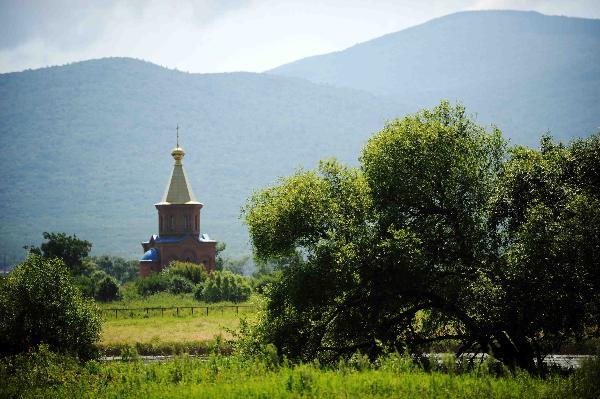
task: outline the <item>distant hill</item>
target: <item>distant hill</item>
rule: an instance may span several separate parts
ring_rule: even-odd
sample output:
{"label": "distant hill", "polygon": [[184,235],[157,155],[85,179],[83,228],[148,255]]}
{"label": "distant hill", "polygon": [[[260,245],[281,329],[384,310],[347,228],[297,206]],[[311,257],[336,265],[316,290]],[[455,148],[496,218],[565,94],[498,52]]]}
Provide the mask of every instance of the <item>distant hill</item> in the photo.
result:
{"label": "distant hill", "polygon": [[300,77],[314,82],[359,89],[400,100],[415,109],[435,104],[442,98],[464,102],[468,110],[477,115],[480,122],[497,124],[514,143],[534,145],[541,134],[548,130],[555,136],[563,139],[590,134],[600,128],[600,20],[549,16],[533,12],[503,11],[477,11],[453,14],[354,46],[343,51],[307,58],[273,69],[270,73],[282,76]]}
{"label": "distant hill", "polygon": [[175,144],[175,124],[180,124],[180,142],[187,153],[184,163],[197,198],[205,204],[202,213],[202,230],[215,239],[227,242],[230,255],[249,253],[246,230],[239,219],[240,208],[251,192],[302,166],[312,169],[320,158],[335,156],[347,162],[354,162],[366,138],[383,125],[385,120],[406,113],[406,107],[361,91],[328,87],[293,78],[247,73],[211,74],[187,74],[133,59],[112,58],[82,62],[64,66],[0,75],[0,259],[23,255],[22,245],[40,242],[42,231],[64,231],[92,241],[95,252],[132,257],[141,255],[141,242],[157,231],[156,211],[153,204],[159,201],[169,178],[173,161],[169,153]]}
{"label": "distant hill", "polygon": [[188,74],[134,59],[112,58],[0,75],[0,261],[23,254],[22,245],[39,242],[43,231],[66,231],[94,242],[94,252],[133,257],[141,255],[141,242],[157,231],[155,203],[159,201],[171,172],[175,124],[181,125],[181,143],[187,153],[184,163],[197,198],[205,204],[202,213],[202,232],[228,244],[230,255],[248,253],[247,232],[239,218],[240,208],[251,192],[300,167],[313,168],[318,160],[333,155],[345,162],[355,163],[363,142],[387,120],[437,103],[440,99],[461,100],[482,124],[495,122],[514,143],[534,145],[547,129],[560,138],[586,135],[600,127],[600,20],[545,16],[530,12],[460,12],[334,53],[305,59],[276,68],[268,73]]}

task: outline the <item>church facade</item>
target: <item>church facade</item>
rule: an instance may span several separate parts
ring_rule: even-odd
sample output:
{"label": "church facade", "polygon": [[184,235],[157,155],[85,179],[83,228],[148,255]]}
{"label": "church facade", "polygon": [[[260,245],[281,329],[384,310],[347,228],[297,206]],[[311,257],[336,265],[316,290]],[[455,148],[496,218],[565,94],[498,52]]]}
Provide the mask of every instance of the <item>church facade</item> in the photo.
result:
{"label": "church facade", "polygon": [[201,210],[204,205],[196,200],[184,170],[182,162],[185,152],[178,144],[171,154],[175,161],[172,173],[161,201],[155,205],[158,212],[158,234],[152,235],[148,241],[142,243],[144,253],[139,263],[139,271],[140,277],[145,277],[152,273],[158,273],[173,260],[203,264],[210,272],[216,268],[216,241],[210,239],[207,234],[201,234]]}

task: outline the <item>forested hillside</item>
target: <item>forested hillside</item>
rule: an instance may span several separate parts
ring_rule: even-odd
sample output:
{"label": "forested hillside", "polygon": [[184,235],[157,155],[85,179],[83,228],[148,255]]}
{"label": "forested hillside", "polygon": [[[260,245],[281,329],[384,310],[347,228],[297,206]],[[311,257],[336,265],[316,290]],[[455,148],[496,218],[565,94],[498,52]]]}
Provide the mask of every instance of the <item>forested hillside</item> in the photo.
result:
{"label": "forested hillside", "polygon": [[173,161],[169,154],[175,143],[175,125],[180,124],[181,143],[187,153],[184,163],[196,195],[205,205],[202,215],[202,232],[228,244],[230,256],[249,252],[246,230],[239,219],[240,208],[253,191],[300,167],[313,168],[318,160],[332,155],[352,164],[367,138],[389,120],[437,103],[443,98],[463,102],[481,124],[496,123],[513,144],[535,145],[546,130],[561,139],[590,134],[600,126],[600,20],[545,16],[533,12],[491,11],[453,14],[334,53],[301,60],[265,73],[190,74],[131,59],[111,58],[0,75],[0,261],[25,254],[21,246],[39,242],[43,231],[73,232],[95,244],[92,252],[134,257],[141,253],[140,243],[157,230],[154,203],[159,201],[170,174]]}
{"label": "forested hillside", "polygon": [[170,176],[173,160],[169,154],[175,143],[175,125],[180,124],[180,142],[187,153],[184,164],[197,198],[205,204],[202,213],[202,230],[215,239],[227,242],[230,255],[248,253],[246,230],[239,219],[240,207],[255,188],[263,186],[301,166],[312,167],[323,156],[335,156],[347,161],[354,159],[366,139],[388,119],[406,112],[408,108],[360,91],[327,87],[292,78],[246,73],[212,74],[190,74],[167,69],[142,61],[115,58],[82,62],[65,66],[0,75],[0,225],[0,255],[17,256],[24,253],[22,245],[40,242],[43,231],[63,231],[76,234],[94,243],[93,252],[133,257],[141,255],[140,242],[157,232],[156,211],[153,204],[159,201]]}
{"label": "forested hillside", "polygon": [[540,135],[548,130],[556,137],[565,138],[590,134],[600,128],[600,20],[541,15],[535,12],[501,11],[479,11],[453,14],[363,43],[342,51],[304,59],[276,68],[269,73],[303,78],[340,87],[351,87],[399,99],[416,109],[437,104],[441,98],[462,101],[481,123],[496,123],[514,143],[535,145]]}

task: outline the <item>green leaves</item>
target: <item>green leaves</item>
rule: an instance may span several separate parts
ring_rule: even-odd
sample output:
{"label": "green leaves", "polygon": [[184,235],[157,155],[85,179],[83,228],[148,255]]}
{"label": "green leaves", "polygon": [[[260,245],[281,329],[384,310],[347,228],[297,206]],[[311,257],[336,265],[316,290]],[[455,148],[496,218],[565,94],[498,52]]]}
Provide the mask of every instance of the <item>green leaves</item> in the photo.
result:
{"label": "green leaves", "polygon": [[69,353],[86,360],[94,355],[94,343],[98,340],[101,327],[99,313],[93,301],[84,299],[79,291],[74,285],[67,269],[60,259],[47,259],[31,253],[27,259],[0,282],[0,352],[4,355],[24,352],[41,344],[47,344],[52,350]]}
{"label": "green leaves", "polygon": [[243,210],[257,258],[264,262],[297,254],[298,261],[281,268],[281,278],[269,285],[265,314],[255,332],[265,343],[272,343],[289,358],[332,360],[360,351],[374,359],[383,348],[425,350],[423,345],[452,338],[459,339],[464,349],[489,351],[507,364],[535,370],[533,359],[558,348],[566,339],[582,337],[585,331],[596,331],[600,306],[600,146],[599,135],[564,146],[544,137],[540,151],[516,146],[507,153],[499,129],[486,130],[467,116],[464,107],[442,102],[438,107],[392,121],[370,139],[362,151],[360,168],[347,168],[332,160],[322,161],[316,171],[298,171],[275,186],[256,192]]}

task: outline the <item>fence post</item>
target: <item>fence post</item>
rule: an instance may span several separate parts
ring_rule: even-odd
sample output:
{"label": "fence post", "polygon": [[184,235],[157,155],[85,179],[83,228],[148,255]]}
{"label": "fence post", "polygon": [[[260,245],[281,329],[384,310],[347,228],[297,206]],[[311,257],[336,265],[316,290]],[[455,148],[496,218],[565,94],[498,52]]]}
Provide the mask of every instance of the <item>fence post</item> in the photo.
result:
{"label": "fence post", "polygon": [[115,318],[118,318],[118,310],[119,309],[115,308]]}
{"label": "fence post", "polygon": [[206,316],[208,316],[209,312],[208,305],[206,308]]}
{"label": "fence post", "polygon": [[179,307],[176,307],[176,313],[178,317],[179,315]]}
{"label": "fence post", "polygon": [[191,308],[191,313],[193,316],[194,309],[193,305]]}
{"label": "fence post", "polygon": [[165,316],[164,315],[164,309],[165,308],[161,307],[161,317]]}
{"label": "fence post", "polygon": [[239,306],[236,306],[236,315],[239,313],[239,309],[238,311]]}

